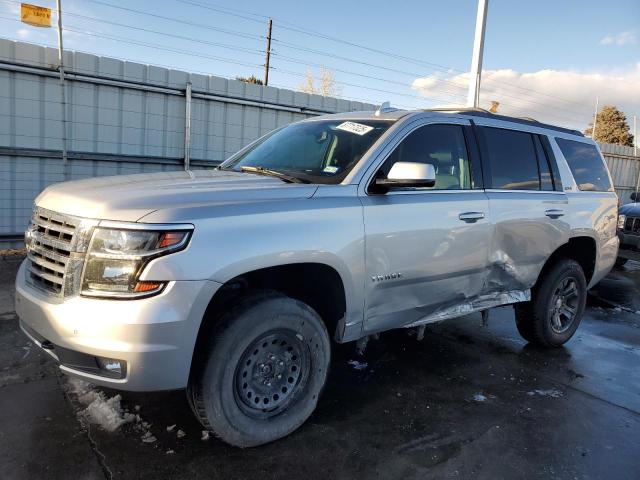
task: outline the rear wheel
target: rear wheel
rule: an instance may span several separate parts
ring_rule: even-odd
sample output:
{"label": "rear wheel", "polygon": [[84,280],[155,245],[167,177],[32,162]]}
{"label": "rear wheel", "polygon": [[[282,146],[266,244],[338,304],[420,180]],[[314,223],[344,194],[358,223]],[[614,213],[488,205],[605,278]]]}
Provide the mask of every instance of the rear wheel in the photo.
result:
{"label": "rear wheel", "polygon": [[541,346],[556,347],[563,345],[572,337],[579,325],[585,308],[587,288],[586,280],[581,266],[575,261],[568,259],[562,259],[547,271],[533,290],[531,301],[522,303],[515,306],[516,324],[520,333],[527,341]]}
{"label": "rear wheel", "polygon": [[207,337],[206,351],[200,357],[202,362],[189,384],[187,395],[196,415],[204,426],[226,442],[239,447],[257,446],[285,436],[297,429],[313,412],[326,379],[330,360],[330,339],[324,324],[316,312],[306,304],[276,293],[264,292],[245,299],[225,315]]}

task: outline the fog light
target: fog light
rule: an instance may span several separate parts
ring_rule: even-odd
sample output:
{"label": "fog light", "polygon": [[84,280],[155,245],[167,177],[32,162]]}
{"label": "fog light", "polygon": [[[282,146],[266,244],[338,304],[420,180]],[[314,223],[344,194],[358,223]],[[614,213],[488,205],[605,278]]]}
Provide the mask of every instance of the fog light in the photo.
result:
{"label": "fog light", "polygon": [[108,376],[115,378],[124,378],[126,374],[126,362],[119,360],[109,358],[97,357],[97,361],[100,368]]}

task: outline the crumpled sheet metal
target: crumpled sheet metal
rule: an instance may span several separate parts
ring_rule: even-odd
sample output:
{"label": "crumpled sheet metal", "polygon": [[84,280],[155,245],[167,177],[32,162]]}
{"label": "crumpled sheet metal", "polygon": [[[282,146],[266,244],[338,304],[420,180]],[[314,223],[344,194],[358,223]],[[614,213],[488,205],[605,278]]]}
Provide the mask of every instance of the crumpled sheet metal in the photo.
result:
{"label": "crumpled sheet metal", "polygon": [[531,292],[528,288],[527,290],[516,290],[505,292],[483,295],[469,302],[459,304],[433,313],[419,320],[404,326],[405,328],[409,328],[430,323],[434,323],[452,318],[459,317],[491,308],[521,302],[529,301],[531,298]]}

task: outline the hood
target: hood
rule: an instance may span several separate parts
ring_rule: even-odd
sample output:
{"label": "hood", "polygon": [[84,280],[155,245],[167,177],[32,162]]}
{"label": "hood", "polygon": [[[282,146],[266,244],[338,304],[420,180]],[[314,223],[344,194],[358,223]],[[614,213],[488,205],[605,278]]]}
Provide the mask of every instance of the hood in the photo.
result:
{"label": "hood", "polygon": [[640,203],[628,203],[630,204],[626,204],[619,207],[619,214],[628,215],[635,215],[633,214],[640,216]]}
{"label": "hood", "polygon": [[36,205],[50,210],[81,217],[125,221],[135,221],[152,212],[166,208],[208,206],[233,203],[245,203],[284,199],[310,198],[318,187],[314,185],[285,183],[279,179],[246,173],[212,170],[205,170],[151,173],[92,178],[55,184],[45,189],[35,200]]}

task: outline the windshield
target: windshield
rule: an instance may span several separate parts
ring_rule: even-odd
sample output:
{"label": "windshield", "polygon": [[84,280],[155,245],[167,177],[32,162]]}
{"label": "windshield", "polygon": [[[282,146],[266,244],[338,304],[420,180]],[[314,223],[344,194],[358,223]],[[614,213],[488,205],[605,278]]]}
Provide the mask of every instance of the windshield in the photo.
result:
{"label": "windshield", "polygon": [[222,164],[220,169],[242,171],[242,167],[256,167],[262,170],[269,170],[289,175],[306,182],[329,184],[340,183],[374,143],[392,124],[387,121],[355,121],[333,120],[323,121],[319,120],[292,124],[273,133],[259,142],[243,154]]}

